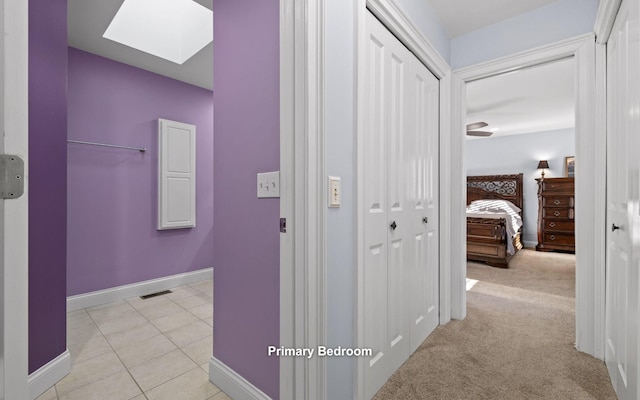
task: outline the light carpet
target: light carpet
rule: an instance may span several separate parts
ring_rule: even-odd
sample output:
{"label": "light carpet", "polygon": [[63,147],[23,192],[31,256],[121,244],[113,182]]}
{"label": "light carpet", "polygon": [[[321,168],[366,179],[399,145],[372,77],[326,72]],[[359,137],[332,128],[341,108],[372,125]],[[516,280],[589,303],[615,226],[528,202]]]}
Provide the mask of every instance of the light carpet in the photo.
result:
{"label": "light carpet", "polygon": [[467,292],[467,318],[437,328],[381,389],[374,398],[379,400],[402,399],[616,399],[604,362],[575,350],[575,255],[537,252],[523,249],[514,256],[509,269],[500,269],[481,264],[469,262],[467,269],[468,278],[479,281]]}

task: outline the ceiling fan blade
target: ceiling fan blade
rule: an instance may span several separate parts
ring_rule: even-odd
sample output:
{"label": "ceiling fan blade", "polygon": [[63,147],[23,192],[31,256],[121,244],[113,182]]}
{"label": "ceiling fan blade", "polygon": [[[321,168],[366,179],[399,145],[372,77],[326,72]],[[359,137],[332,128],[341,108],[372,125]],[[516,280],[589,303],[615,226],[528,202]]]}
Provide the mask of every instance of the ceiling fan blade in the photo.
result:
{"label": "ceiling fan blade", "polygon": [[487,131],[467,131],[466,135],[470,136],[485,137],[492,136],[493,132]]}
{"label": "ceiling fan blade", "polygon": [[470,131],[488,126],[489,125],[485,122],[478,122],[469,124],[466,126],[466,130]]}

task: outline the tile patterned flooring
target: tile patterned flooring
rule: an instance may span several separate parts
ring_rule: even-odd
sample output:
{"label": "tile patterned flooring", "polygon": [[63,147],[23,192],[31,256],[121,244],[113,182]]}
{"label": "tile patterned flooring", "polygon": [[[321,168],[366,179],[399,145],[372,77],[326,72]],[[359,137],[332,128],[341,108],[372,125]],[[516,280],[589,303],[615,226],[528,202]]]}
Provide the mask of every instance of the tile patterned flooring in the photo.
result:
{"label": "tile patterned flooring", "polygon": [[213,281],[209,280],[172,289],[173,293],[143,300],[138,297],[119,302],[75,311],[67,314],[68,348],[71,354],[72,368],[71,373],[37,399],[40,400],[231,400],[208,380],[208,364],[213,351]]}

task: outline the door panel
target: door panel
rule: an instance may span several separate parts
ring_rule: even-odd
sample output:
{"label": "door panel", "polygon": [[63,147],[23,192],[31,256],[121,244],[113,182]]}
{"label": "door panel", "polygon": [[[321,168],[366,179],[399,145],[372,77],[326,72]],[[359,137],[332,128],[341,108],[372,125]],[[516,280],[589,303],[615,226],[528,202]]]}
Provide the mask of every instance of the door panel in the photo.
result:
{"label": "door panel", "polygon": [[412,177],[409,193],[412,206],[410,216],[412,229],[414,260],[409,284],[412,289],[411,326],[411,351],[414,351],[435,328],[438,324],[439,316],[439,304],[438,237],[437,233],[438,223],[437,181],[439,111],[439,82],[417,59],[412,58],[410,79],[408,81],[408,90],[412,95],[413,106],[407,108],[407,116],[409,137],[408,168],[407,176]]}
{"label": "door panel", "polygon": [[638,192],[638,132],[640,128],[640,81],[637,74],[640,69],[640,47],[638,25],[640,20],[638,0],[626,0],[622,3],[607,46],[607,107],[608,111],[607,144],[607,218],[610,229],[607,234],[605,359],[613,385],[620,399],[637,399],[638,391],[638,261],[637,244],[640,238],[638,230],[632,228],[639,225],[638,203],[640,199]]}
{"label": "door panel", "polygon": [[387,343],[387,249],[387,221],[388,217],[387,194],[387,177],[386,160],[387,156],[385,118],[386,99],[385,84],[387,49],[379,37],[373,31],[367,38],[368,95],[365,99],[368,118],[364,119],[366,136],[364,142],[365,156],[364,165],[365,171],[364,196],[365,218],[364,225],[365,257],[364,282],[365,290],[364,297],[365,307],[364,330],[366,346],[372,348],[373,356],[367,366],[372,381],[384,380],[387,375],[386,365],[388,352]]}

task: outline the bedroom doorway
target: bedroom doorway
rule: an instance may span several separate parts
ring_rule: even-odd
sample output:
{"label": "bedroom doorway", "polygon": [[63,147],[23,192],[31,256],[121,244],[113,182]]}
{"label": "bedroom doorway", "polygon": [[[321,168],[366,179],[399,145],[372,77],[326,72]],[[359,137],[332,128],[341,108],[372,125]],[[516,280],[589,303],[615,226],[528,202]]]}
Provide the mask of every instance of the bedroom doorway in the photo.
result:
{"label": "bedroom doorway", "polygon": [[[604,146],[596,133],[597,127],[600,122],[596,99],[596,65],[594,61],[596,55],[595,46],[591,34],[579,37],[487,63],[457,71],[462,80],[459,95],[463,106],[458,115],[462,132],[466,118],[466,87],[468,83],[484,78],[574,56],[575,64],[575,116],[577,131],[575,142],[576,160],[582,155],[591,162],[579,164],[578,173],[575,178],[575,205],[574,212],[576,228],[576,259],[580,267],[576,272],[576,345],[577,349],[600,358],[603,356],[603,340],[602,333],[604,309],[603,265],[600,261],[604,259],[604,217],[600,211],[605,205],[604,191],[597,188],[604,188],[604,170],[597,167],[605,162]],[[464,154],[466,143],[461,143],[460,154]],[[466,299],[466,293],[455,297]],[[454,109],[454,122],[459,120]]]}
{"label": "bedroom doorway", "polygon": [[[467,284],[469,308],[477,312],[499,309],[505,319],[519,319],[519,313],[507,304],[527,304],[521,311],[526,314],[531,313],[529,320],[521,324],[544,325],[554,323],[546,318],[561,312],[565,321],[575,319],[575,309],[572,304],[575,297],[575,200],[573,163],[575,159],[575,59],[569,57],[468,82],[466,86],[467,130],[465,157],[467,180]],[[561,323],[554,330],[560,337],[573,335],[574,326]],[[502,300],[500,307],[485,300],[500,295]],[[548,306],[554,303],[563,305],[560,311]],[[532,325],[527,331],[535,332]]]}

